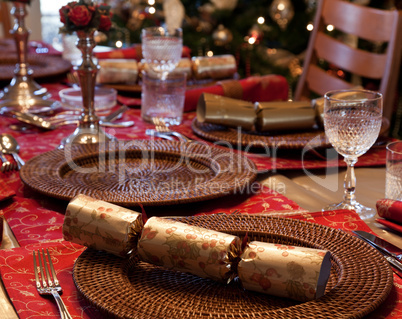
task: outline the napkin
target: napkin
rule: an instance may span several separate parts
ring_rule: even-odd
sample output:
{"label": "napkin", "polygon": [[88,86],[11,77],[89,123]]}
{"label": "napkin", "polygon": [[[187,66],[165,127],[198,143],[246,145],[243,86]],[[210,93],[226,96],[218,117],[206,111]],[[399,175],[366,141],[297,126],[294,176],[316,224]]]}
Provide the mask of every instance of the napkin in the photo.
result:
{"label": "napkin", "polygon": [[192,111],[196,110],[198,102],[203,92],[242,100],[250,102],[279,101],[285,101],[288,97],[288,83],[284,76],[270,74],[272,75],[254,76],[238,80],[222,80],[209,86],[198,87],[187,89],[186,93],[184,111]]}
{"label": "napkin", "polygon": [[390,228],[402,233],[402,201],[395,200],[389,199],[381,199],[376,202],[376,207],[378,215],[384,219],[376,219],[376,221]]}

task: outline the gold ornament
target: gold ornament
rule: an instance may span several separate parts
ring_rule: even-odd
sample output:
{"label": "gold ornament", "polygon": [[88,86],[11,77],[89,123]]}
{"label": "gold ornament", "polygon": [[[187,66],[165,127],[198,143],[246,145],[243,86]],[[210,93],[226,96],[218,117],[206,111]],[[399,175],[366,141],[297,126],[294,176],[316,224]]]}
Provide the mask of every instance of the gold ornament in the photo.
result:
{"label": "gold ornament", "polygon": [[212,37],[214,41],[215,45],[219,46],[223,46],[231,42],[233,38],[233,36],[230,30],[225,27],[221,24],[220,24],[217,29],[213,32]]}
{"label": "gold ornament", "polygon": [[269,11],[270,9],[270,15],[273,20],[277,23],[282,30],[286,29],[286,28],[288,24],[292,19],[294,15],[294,9],[292,4],[290,0],[274,0],[271,5]]}

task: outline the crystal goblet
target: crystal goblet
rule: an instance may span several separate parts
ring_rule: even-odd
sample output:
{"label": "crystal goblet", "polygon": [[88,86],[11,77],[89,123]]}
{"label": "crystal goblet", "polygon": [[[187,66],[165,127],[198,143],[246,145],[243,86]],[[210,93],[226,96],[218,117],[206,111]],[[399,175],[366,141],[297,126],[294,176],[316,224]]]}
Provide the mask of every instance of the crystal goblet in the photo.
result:
{"label": "crystal goblet", "polygon": [[324,126],[326,135],[333,147],[339,154],[343,156],[347,165],[347,169],[344,181],[344,197],[342,202],[325,207],[323,210],[348,209],[355,210],[363,220],[373,217],[376,213],[375,209],[364,206],[356,201],[355,191],[356,189],[356,179],[354,170],[354,166],[358,160],[358,157],[367,152],[375,142],[379,134],[382,122],[382,94],[377,92],[362,90],[340,90],[327,92],[324,97]]}
{"label": "crystal goblet", "polygon": [[182,30],[179,28],[172,30],[168,30],[162,27],[151,27],[147,28],[144,28],[141,33],[142,48],[142,52],[144,60],[152,70],[158,74],[162,80],[166,79],[168,74],[175,69],[181,58],[183,45],[182,34]]}

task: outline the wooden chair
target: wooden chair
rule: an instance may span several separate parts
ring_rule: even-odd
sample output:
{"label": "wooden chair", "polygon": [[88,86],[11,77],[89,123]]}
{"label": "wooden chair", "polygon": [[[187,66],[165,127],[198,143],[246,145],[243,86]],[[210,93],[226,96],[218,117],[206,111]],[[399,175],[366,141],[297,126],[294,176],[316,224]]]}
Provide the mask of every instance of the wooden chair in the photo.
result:
{"label": "wooden chair", "polygon": [[0,0],[0,24],[2,27],[3,33],[3,37],[6,38],[12,38],[12,36],[9,31],[12,29],[12,25],[10,15],[10,9],[7,3],[8,2],[1,2]]}
{"label": "wooden chair", "polygon": [[[383,94],[384,116],[390,120],[394,109],[396,93],[402,50],[402,11],[394,10],[384,10],[367,7],[340,0],[320,0],[318,5],[313,29],[303,65],[303,72],[297,84],[294,99],[299,100],[312,98],[311,92],[322,97],[327,91],[338,89],[346,89],[358,85],[342,79],[318,66],[323,60],[332,65],[353,75],[379,81],[379,91]],[[329,36],[326,30],[327,25],[333,25],[335,29],[349,35],[353,35],[360,39],[371,41],[375,43],[385,43],[387,47],[384,53],[375,53],[351,46],[333,37]]]}

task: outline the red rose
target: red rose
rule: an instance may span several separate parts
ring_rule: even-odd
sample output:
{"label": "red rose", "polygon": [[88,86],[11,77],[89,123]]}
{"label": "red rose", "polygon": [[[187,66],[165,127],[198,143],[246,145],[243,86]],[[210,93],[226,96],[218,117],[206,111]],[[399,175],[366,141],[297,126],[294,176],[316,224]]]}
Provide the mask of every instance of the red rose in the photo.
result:
{"label": "red rose", "polygon": [[111,26],[112,26],[112,22],[111,21],[110,16],[105,15],[101,15],[100,18],[99,30],[102,31],[106,31],[110,30]]}
{"label": "red rose", "polygon": [[72,7],[68,13],[68,17],[73,24],[77,26],[85,26],[89,24],[92,18],[93,12],[90,7],[86,7],[85,5],[77,5],[73,7]]}
{"label": "red rose", "polygon": [[59,11],[60,19],[60,20],[63,24],[66,23],[66,19],[68,14],[70,10],[70,7],[67,5],[63,6],[62,7]]}

